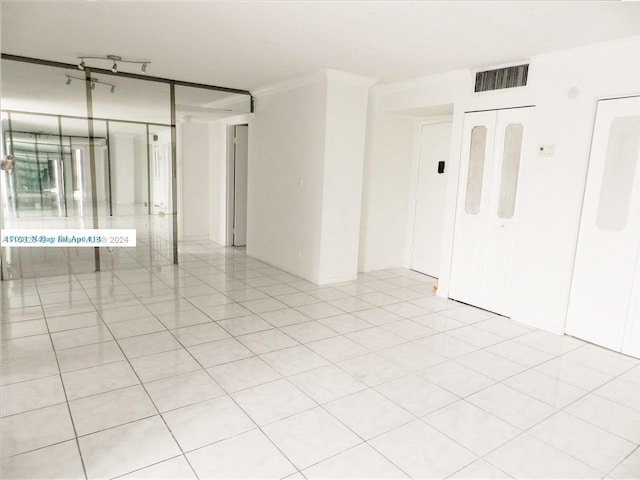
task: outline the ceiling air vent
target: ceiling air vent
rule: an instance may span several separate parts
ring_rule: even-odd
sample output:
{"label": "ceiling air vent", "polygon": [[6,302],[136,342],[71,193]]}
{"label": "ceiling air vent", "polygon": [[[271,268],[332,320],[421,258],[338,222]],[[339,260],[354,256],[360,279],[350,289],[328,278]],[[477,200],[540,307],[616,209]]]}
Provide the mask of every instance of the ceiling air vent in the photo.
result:
{"label": "ceiling air vent", "polygon": [[513,66],[491,70],[484,71],[476,73],[475,87],[474,92],[482,92],[524,86],[527,84],[527,80],[529,64],[523,64],[521,65]]}

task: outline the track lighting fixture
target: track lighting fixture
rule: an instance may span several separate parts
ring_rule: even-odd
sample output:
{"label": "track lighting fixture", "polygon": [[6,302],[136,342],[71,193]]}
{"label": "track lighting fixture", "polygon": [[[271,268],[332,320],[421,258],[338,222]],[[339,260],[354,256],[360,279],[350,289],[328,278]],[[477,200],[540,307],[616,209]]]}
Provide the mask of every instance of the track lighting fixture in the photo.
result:
{"label": "track lighting fixture", "polygon": [[96,78],[89,79],[67,75],[66,74],[67,79],[65,83],[68,85],[72,84],[72,80],[75,80],[87,82],[91,82],[91,87],[90,85],[91,90],[95,90],[96,85],[103,85],[111,87],[110,90],[114,94],[116,85],[106,82],[100,80]]}
{"label": "track lighting fixture", "polygon": [[142,73],[146,73],[147,67],[151,62],[148,60],[132,60],[124,59],[120,56],[114,55],[98,56],[88,55],[86,56],[81,56],[77,57],[82,61],[78,65],[78,70],[84,70],[86,66],[85,59],[104,60],[108,60],[113,62],[111,70],[114,74],[118,72],[118,63],[125,63],[140,64]]}

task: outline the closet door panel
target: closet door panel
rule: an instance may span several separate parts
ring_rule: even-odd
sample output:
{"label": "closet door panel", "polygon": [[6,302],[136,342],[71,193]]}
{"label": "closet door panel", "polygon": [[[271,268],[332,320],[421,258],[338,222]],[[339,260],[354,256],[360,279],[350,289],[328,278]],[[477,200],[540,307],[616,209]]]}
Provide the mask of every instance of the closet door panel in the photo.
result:
{"label": "closet door panel", "polygon": [[619,351],[629,348],[636,349],[639,339],[627,337],[638,333],[638,300],[639,294],[638,268],[640,241],[640,96],[622,99],[599,101],[592,142],[590,159],[567,318],[566,332],[582,339]]}
{"label": "closet door panel", "polygon": [[496,115],[496,111],[469,113],[465,115],[463,134],[462,153],[459,181],[450,288],[450,297],[475,305],[481,300],[482,277],[484,264],[483,259],[487,238],[486,219],[488,208],[491,172],[491,164]]}

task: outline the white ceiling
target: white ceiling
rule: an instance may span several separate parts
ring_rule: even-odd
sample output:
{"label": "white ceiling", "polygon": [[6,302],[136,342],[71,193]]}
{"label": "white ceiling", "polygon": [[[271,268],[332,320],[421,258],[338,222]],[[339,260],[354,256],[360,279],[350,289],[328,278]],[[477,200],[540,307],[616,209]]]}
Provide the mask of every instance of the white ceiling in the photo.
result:
{"label": "white ceiling", "polygon": [[[375,1],[331,1],[135,2],[35,2],[2,3],[2,52],[77,64],[77,56],[113,54],[136,59],[151,59],[148,73],[152,75],[221,86],[251,90],[298,75],[324,68],[337,69],[378,79],[382,82],[398,81],[463,68],[489,66],[525,59],[534,55],[640,34],[640,2],[619,2],[535,1],[531,2]],[[138,71],[137,67],[131,66],[128,71]]]}

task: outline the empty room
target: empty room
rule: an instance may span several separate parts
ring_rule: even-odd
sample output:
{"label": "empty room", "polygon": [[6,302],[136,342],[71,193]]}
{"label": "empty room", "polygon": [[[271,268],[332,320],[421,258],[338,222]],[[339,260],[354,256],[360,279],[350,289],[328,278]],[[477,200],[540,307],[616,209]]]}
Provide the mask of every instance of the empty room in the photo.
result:
{"label": "empty room", "polygon": [[640,479],[640,2],[380,1],[149,1],[1,2],[0,328],[0,477],[4,479]]}

